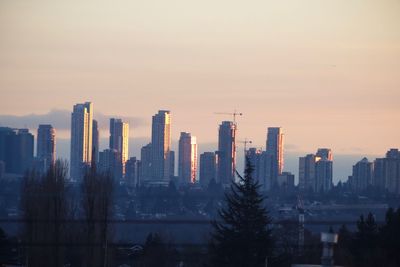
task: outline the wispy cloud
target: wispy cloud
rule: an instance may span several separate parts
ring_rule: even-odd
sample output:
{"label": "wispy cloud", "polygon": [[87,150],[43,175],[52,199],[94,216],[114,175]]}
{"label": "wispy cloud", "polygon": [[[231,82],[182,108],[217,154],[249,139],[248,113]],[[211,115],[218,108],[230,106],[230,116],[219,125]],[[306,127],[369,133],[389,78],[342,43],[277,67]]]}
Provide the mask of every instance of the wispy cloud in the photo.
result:
{"label": "wispy cloud", "polygon": [[[0,126],[6,126],[16,128],[26,128],[33,129],[37,128],[39,124],[51,124],[58,130],[69,130],[71,121],[71,111],[58,109],[54,109],[44,114],[29,114],[20,116],[12,115],[0,115]],[[121,118],[125,121],[129,122],[131,128],[138,128],[147,125],[147,119],[140,117],[118,116],[108,115],[98,112],[94,113],[94,119],[98,120],[99,127],[102,129],[107,129],[109,125],[109,119],[113,117]]]}

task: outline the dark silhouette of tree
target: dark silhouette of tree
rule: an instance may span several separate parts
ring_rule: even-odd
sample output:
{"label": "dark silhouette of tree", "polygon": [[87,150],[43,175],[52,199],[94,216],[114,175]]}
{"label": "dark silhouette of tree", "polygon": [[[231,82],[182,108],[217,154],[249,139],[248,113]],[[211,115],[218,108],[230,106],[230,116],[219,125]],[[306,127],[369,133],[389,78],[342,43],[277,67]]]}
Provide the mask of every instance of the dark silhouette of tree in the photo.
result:
{"label": "dark silhouette of tree", "polygon": [[98,172],[94,164],[89,171],[84,176],[82,184],[82,203],[86,226],[85,228],[87,248],[84,257],[86,266],[108,266],[109,262],[108,258],[110,253],[108,248],[108,244],[111,238],[110,220],[112,217],[114,182],[112,176],[109,172],[103,173]]}
{"label": "dark silhouette of tree", "polygon": [[378,226],[372,213],[369,213],[365,219],[362,214],[357,222],[357,231],[355,234],[354,240],[352,243],[351,251],[354,256],[355,260],[355,266],[361,266],[365,267],[370,266],[380,266],[381,262],[380,263],[378,259],[379,249],[379,243],[378,245],[379,237]]}
{"label": "dark silhouette of tree", "polygon": [[65,241],[66,234],[65,227],[65,223],[68,213],[68,199],[66,196],[66,184],[67,164],[62,161],[57,161],[54,165],[50,167],[46,173],[42,175],[33,170],[25,174],[21,188],[21,206],[25,225],[23,239],[28,245],[26,252],[26,264],[30,266],[51,267],[63,266],[65,259],[65,249],[61,243]]}
{"label": "dark silhouette of tree", "polygon": [[339,264],[343,266],[354,266],[353,260],[353,256],[350,250],[350,247],[353,241],[353,234],[347,229],[346,225],[343,225],[339,228],[338,233],[338,242],[337,247],[335,251],[334,258],[335,256],[335,263]]}
{"label": "dark silhouette of tree", "polygon": [[230,192],[225,194],[226,207],[219,211],[219,216],[222,221],[214,221],[213,226],[212,239],[210,243],[210,262],[212,266],[220,266],[241,267],[250,266],[254,267],[261,266],[265,266],[266,258],[270,259],[272,255],[273,241],[271,230],[270,228],[271,220],[266,209],[263,204],[264,199],[258,191],[260,186],[252,177],[253,168],[247,158],[244,178],[239,175],[239,183],[232,183]]}
{"label": "dark silhouette of tree", "polygon": [[147,237],[144,247],[143,256],[139,262],[138,266],[149,267],[170,267],[177,266],[178,254],[176,250],[166,243],[161,236],[157,233],[150,233]]}
{"label": "dark silhouette of tree", "polygon": [[398,208],[396,212],[394,209],[390,208],[386,214],[386,222],[384,226],[380,230],[381,247],[385,252],[383,256],[386,260],[385,265],[389,267],[400,266],[400,208]]}
{"label": "dark silhouette of tree", "polygon": [[10,264],[15,263],[19,260],[16,251],[16,247],[12,243],[13,240],[7,236],[3,229],[0,226],[0,263],[5,264]]}

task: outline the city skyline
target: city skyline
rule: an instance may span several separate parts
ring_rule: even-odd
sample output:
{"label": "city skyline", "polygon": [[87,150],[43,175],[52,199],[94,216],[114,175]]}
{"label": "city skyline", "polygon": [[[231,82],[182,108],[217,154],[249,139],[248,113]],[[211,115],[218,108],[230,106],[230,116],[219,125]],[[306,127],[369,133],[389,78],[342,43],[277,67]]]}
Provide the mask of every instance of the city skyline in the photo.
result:
{"label": "city skyline", "polygon": [[101,1],[1,0],[0,8],[0,265],[53,267],[74,266],[201,266],[220,267],[267,266],[277,267],[300,266],[348,266],[361,267],[400,266],[400,224],[400,0],[289,0],[255,1],[203,0]]}
{"label": "city skyline", "polygon": [[[339,156],[338,164],[333,164],[333,182],[336,183],[339,181],[346,181],[348,176],[351,172],[352,164],[358,161],[364,157],[377,158],[381,157],[383,153],[375,154],[377,155],[365,154],[357,154],[353,155],[339,154],[334,154]],[[289,164],[284,170],[293,173],[298,174],[298,158],[311,152],[301,153],[291,151],[289,143],[289,150],[285,143],[285,160],[288,160]],[[98,138],[98,148],[93,142],[93,152],[97,153],[102,148],[104,152],[109,146],[109,134],[110,129],[106,130],[106,134],[99,136],[95,129],[97,129],[97,121],[93,119],[93,133],[92,138],[94,143]],[[131,144],[129,152],[129,157],[135,157],[140,158],[140,151],[143,146],[149,142],[150,138],[142,138],[144,137],[134,138],[130,137],[129,141]],[[57,132],[57,139],[60,143],[60,148],[58,151],[57,158],[70,158],[70,152],[67,146],[70,147],[70,139],[60,139]],[[203,143],[200,139],[198,155],[204,152],[214,151],[218,150],[218,142]],[[236,144],[237,156],[237,168],[240,172],[243,168],[243,156],[242,141]],[[174,151],[179,151],[178,140],[171,135],[170,147],[171,151],[171,157],[175,158]],[[331,149],[323,148],[317,150],[317,154],[321,153],[330,159],[332,159],[332,154]],[[174,172],[179,173],[179,164],[175,164]],[[252,143],[248,148],[253,147],[257,149],[263,148]],[[93,108],[93,103],[87,102],[80,105],[86,105],[90,104]],[[266,132],[270,129],[276,129],[276,127],[267,127]],[[296,181],[299,182],[299,178],[296,174]],[[95,118],[97,113],[91,115]],[[107,117],[107,124],[109,124],[109,120]],[[32,135],[37,131],[34,129]],[[217,132],[215,137],[217,140]],[[179,155],[177,153],[177,161]],[[175,125],[172,129],[176,128]],[[100,116],[103,116],[100,112]]]}

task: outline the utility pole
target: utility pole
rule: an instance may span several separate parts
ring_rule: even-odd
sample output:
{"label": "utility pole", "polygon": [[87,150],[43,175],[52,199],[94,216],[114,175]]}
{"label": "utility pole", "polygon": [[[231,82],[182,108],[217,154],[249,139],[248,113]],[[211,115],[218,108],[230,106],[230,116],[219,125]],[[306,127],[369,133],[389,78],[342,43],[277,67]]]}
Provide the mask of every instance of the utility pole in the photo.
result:
{"label": "utility pole", "polygon": [[304,224],[305,220],[304,213],[304,208],[302,196],[299,193],[297,201],[298,219],[298,255],[302,255],[303,254],[304,244]]}

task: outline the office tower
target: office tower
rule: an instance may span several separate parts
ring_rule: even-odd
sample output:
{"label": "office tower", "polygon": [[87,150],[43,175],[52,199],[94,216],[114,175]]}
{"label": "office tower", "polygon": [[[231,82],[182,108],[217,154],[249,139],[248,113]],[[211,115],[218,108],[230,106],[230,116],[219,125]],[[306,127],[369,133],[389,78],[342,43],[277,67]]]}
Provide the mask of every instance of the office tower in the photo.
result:
{"label": "office tower", "polygon": [[189,133],[181,132],[179,143],[179,152],[178,175],[181,183],[186,184],[191,183],[195,183],[196,179],[197,171],[197,147],[196,138]]}
{"label": "office tower", "polygon": [[169,178],[170,176],[170,178],[175,176],[175,151],[173,151],[171,150],[169,154],[170,155],[169,159],[170,165],[169,169],[170,173]]}
{"label": "office tower", "polygon": [[235,143],[236,135],[236,126],[233,122],[229,121],[223,121],[219,128],[219,139],[217,157],[218,155],[218,181],[224,186],[229,186],[233,182],[235,182],[236,160],[236,147]]}
{"label": "office tower", "polygon": [[56,155],[56,132],[54,128],[50,125],[46,124],[47,125],[39,125],[37,136],[37,158],[40,163],[41,167],[42,167],[40,171],[45,172],[51,166],[55,163]]}
{"label": "office tower", "polygon": [[95,120],[93,120],[92,133],[92,162],[96,163],[97,164],[99,160],[99,138],[100,138],[98,126],[98,122]]}
{"label": "office tower", "polygon": [[299,189],[303,191],[307,191],[311,189],[311,190],[316,191],[315,165],[316,163],[320,158],[313,154],[309,154],[304,157],[300,157],[299,160]]}
{"label": "office tower", "polygon": [[349,182],[352,189],[352,190],[360,192],[361,191],[365,190],[368,186],[372,185],[373,179],[373,163],[368,161],[368,159],[364,157],[364,158],[355,164],[352,169],[352,176],[349,177]]}
{"label": "office tower", "polygon": [[273,163],[274,159],[272,154],[267,151],[262,151],[259,157],[258,180],[259,183],[262,191],[270,191],[272,188],[273,183],[272,180],[272,175]]}
{"label": "office tower", "polygon": [[125,173],[125,164],[128,159],[128,151],[129,129],[129,124],[124,122],[120,119],[111,118],[110,121],[110,131],[109,148],[117,151],[120,153],[122,172],[123,176]]}
{"label": "office tower", "polygon": [[83,176],[85,167],[91,166],[92,152],[92,140],[93,118],[93,104],[87,101],[86,103],[74,105],[72,114],[71,115],[71,138],[70,161],[70,177],[74,180],[80,180]]}
{"label": "office tower", "polygon": [[12,147],[12,140],[16,133],[12,128],[4,127],[0,127],[0,159],[4,164],[4,172],[10,173],[12,169],[12,165],[14,164],[11,159],[11,153],[14,151]]}
{"label": "office tower", "polygon": [[384,170],[385,188],[388,192],[400,195],[400,153],[398,149],[391,149],[386,153],[386,157],[384,161]]}
{"label": "office tower", "polygon": [[115,179],[121,179],[122,177],[121,159],[121,155],[120,152],[114,149],[106,149],[101,152],[99,152],[99,156],[98,171],[102,173],[108,173]]}
{"label": "office tower", "polygon": [[289,172],[282,172],[282,174],[278,175],[277,183],[279,187],[285,191],[290,191],[294,190],[294,174],[293,174]]}
{"label": "office tower", "polygon": [[152,177],[153,181],[158,182],[167,182],[170,180],[171,170],[170,154],[171,140],[171,116],[170,111],[165,110],[161,110],[152,117],[152,143],[151,141],[152,155],[151,159],[152,165]]}
{"label": "office tower", "polygon": [[272,157],[272,169],[270,174],[271,178],[271,186],[273,187],[276,185],[277,181],[276,182],[278,175],[282,174],[284,161],[283,154],[283,142],[284,142],[282,129],[279,127],[269,127],[268,130],[267,134],[266,149],[267,153],[271,155]]}
{"label": "office tower", "polygon": [[5,173],[10,173],[15,174],[22,175],[28,170],[32,167],[33,162],[34,146],[34,139],[33,134],[29,133],[28,129],[13,129],[5,127],[0,127],[0,161],[4,162]]}
{"label": "office tower", "polygon": [[331,149],[327,148],[319,148],[317,151],[316,156],[321,158],[322,159],[326,159],[330,161],[333,161],[333,157]]}
{"label": "office tower", "polygon": [[379,158],[375,159],[373,164],[374,168],[373,175],[373,185],[376,187],[383,189],[385,188],[385,158]]}
{"label": "office tower", "polygon": [[152,170],[152,147],[151,143],[149,143],[141,148],[141,171],[139,179],[142,182],[147,182],[151,180],[152,178],[153,173]]}
{"label": "office tower", "polygon": [[253,179],[257,181],[259,181],[260,177],[260,160],[262,152],[260,149],[254,148],[249,148],[246,152],[246,157],[248,160],[253,169],[252,176]]}
{"label": "office tower", "polygon": [[203,188],[206,188],[209,184],[212,179],[216,180],[217,170],[217,158],[215,153],[211,152],[205,152],[200,155],[200,183]]}
{"label": "office tower", "polygon": [[19,174],[23,174],[32,167],[34,151],[34,136],[30,133],[28,129],[16,129],[16,135],[13,135],[11,139],[11,150],[10,152],[11,160],[13,163],[12,165],[15,169],[10,172],[12,173]]}
{"label": "office tower", "polygon": [[333,170],[332,165],[333,162],[327,159],[328,158],[325,158],[318,160],[315,165],[315,172],[316,192],[323,193],[327,192],[331,189],[333,185],[332,181],[333,177]]}
{"label": "office tower", "polygon": [[384,189],[391,193],[394,193],[400,195],[400,153],[398,149],[390,149],[386,154],[386,158],[379,158],[375,159],[374,163],[373,180],[373,185],[382,189]]}
{"label": "office tower", "polygon": [[323,193],[328,191],[332,188],[333,170],[333,161],[330,159],[333,159],[331,149],[318,149],[316,155],[312,154],[309,154],[304,157],[299,157],[299,190],[306,191],[311,189],[315,192]]}
{"label": "office tower", "polygon": [[140,160],[137,160],[136,157],[131,157],[126,163],[126,167],[125,180],[128,185],[133,186],[135,187],[140,185],[139,174],[140,176],[140,167],[141,163]]}

